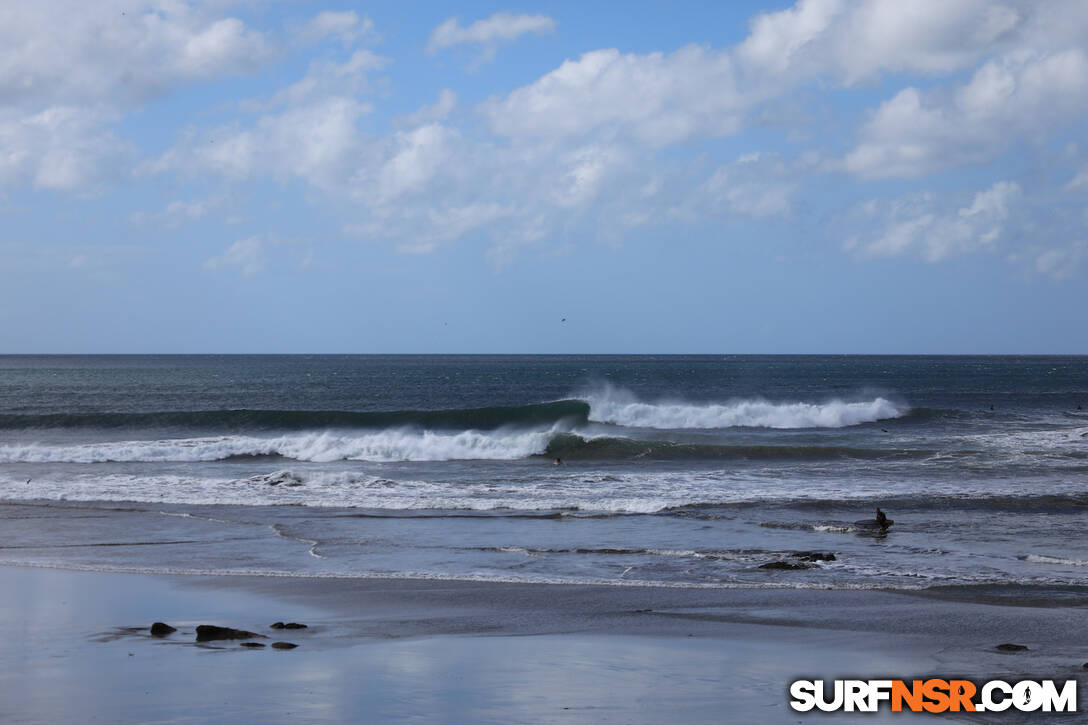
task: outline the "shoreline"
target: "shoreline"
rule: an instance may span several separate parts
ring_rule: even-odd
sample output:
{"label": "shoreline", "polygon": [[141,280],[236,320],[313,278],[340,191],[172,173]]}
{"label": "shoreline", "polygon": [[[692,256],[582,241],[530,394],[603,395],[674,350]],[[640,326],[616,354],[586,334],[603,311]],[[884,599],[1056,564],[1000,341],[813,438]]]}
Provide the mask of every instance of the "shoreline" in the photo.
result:
{"label": "shoreline", "polygon": [[[788,706],[788,683],[794,679],[960,677],[971,679],[1077,679],[1085,685],[1088,635],[1082,628],[1084,607],[1015,605],[878,590],[686,589],[399,579],[346,579],[108,573],[55,568],[0,566],[0,638],[11,645],[0,657],[0,687],[12,696],[0,704],[0,720],[27,724],[70,721],[339,722],[416,718],[431,722],[721,722],[725,709],[736,722],[912,721],[907,713],[849,714],[794,713]],[[196,624],[214,624],[250,630],[301,645],[292,651],[248,650],[233,642],[196,645],[191,634]],[[167,622],[180,630],[160,641],[146,631],[154,620]],[[303,621],[308,629],[287,632],[268,629],[272,621]],[[1029,650],[1009,655],[994,648],[1005,641],[1027,645]],[[1000,722],[1028,722],[1031,714],[1005,713]]]}

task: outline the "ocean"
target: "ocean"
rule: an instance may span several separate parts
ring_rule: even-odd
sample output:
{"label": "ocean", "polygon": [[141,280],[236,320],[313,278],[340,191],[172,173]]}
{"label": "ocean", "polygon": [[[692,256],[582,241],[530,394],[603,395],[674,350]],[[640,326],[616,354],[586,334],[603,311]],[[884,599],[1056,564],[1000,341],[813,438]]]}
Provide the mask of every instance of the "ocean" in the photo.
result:
{"label": "ocean", "polygon": [[[0,364],[0,564],[143,572],[332,577],[383,577],[719,588],[811,588],[1000,591],[1038,603],[1082,601],[1088,587],[1088,364],[1087,357],[762,356],[299,356],[2,356]],[[878,506],[895,522],[885,531],[872,524]]]}

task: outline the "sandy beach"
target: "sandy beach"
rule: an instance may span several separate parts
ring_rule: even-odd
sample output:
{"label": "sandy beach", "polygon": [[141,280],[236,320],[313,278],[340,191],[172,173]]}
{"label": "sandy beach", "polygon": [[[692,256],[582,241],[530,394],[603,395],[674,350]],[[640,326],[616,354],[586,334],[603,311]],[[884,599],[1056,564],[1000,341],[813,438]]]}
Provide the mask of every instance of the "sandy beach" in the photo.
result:
{"label": "sandy beach", "polygon": [[[89,572],[27,567],[0,567],[0,638],[3,642],[0,717],[5,723],[358,722],[403,721],[451,723],[578,722],[654,723],[911,721],[922,716],[883,711],[879,715],[795,713],[788,707],[788,683],[797,678],[958,676],[972,679],[1083,678],[1088,642],[1079,606],[1005,606],[998,591],[972,602],[952,590],[924,597],[875,591],[717,590],[537,585],[390,579],[195,577]],[[233,641],[195,643],[194,630],[198,624],[228,625],[268,636],[257,642],[291,641],[297,649],[246,648]],[[165,638],[151,638],[148,628],[153,621],[167,622],[179,630]],[[1025,643],[1029,650],[1008,655],[994,649],[1001,642]],[[276,620],[307,623],[306,630],[270,630]],[[1000,722],[1029,722],[1028,716],[1007,712]]]}

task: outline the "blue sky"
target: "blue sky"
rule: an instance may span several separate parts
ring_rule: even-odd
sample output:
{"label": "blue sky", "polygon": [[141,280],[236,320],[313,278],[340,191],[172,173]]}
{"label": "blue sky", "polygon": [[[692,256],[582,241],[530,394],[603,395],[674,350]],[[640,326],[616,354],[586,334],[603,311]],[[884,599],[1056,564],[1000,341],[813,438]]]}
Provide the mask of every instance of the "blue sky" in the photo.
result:
{"label": "blue sky", "polygon": [[104,0],[94,3],[41,1],[0,6],[0,352],[931,353],[1088,353],[1088,133],[1088,6],[1081,2],[803,0],[797,3],[353,3]]}

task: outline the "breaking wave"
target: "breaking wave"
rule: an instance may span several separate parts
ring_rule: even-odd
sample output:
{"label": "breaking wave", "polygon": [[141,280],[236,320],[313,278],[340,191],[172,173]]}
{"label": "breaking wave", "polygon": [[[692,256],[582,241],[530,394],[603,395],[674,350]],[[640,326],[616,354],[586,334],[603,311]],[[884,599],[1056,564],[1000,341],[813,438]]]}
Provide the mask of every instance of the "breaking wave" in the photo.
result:
{"label": "breaking wave", "polygon": [[476,460],[515,460],[542,455],[587,459],[764,459],[825,460],[847,458],[921,457],[928,452],[817,445],[727,445],[704,441],[648,440],[645,432],[618,433],[617,426],[645,430],[674,429],[722,429],[735,427],[792,428],[836,428],[905,415],[910,411],[880,397],[866,402],[774,403],[757,400],[696,404],[640,401],[628,391],[606,388],[581,398],[514,406],[436,410],[357,412],[335,411],[227,410],[47,415],[0,414],[0,430],[80,429],[109,430],[110,438],[121,438],[131,429],[131,439],[66,443],[29,441],[0,444],[0,463],[198,462],[211,462],[243,457],[274,457],[309,462],[352,460],[378,462]]}
{"label": "breaking wave", "polygon": [[774,403],[762,400],[743,400],[720,404],[712,403],[648,403],[639,400],[629,392],[612,387],[586,397],[590,407],[589,420],[630,427],[664,429],[714,429],[740,427],[752,427],[782,429],[823,428],[838,428],[900,417],[908,413],[909,409],[895,404],[882,397],[860,402],[847,402],[835,400],[817,404],[804,402]]}
{"label": "breaking wave", "polygon": [[367,433],[320,432],[292,434],[274,437],[226,436],[138,441],[125,441],[52,446],[40,444],[0,445],[0,462],[62,462],[85,463],[114,462],[208,462],[240,457],[274,456],[301,461],[328,462],[343,460],[375,461],[513,460],[543,453],[553,433],[552,429],[529,431],[476,431],[447,432],[393,429]]}
{"label": "breaking wave", "polygon": [[786,429],[843,427],[907,416],[913,411],[881,397],[866,401],[786,402],[775,403],[757,399],[732,401],[727,403],[645,402],[626,390],[608,387],[578,398],[523,405],[440,410],[362,411],[250,410],[245,409],[141,412],[109,412],[35,415],[0,414],[0,430],[71,429],[161,429],[227,432],[300,431],[331,429],[383,429],[406,427],[446,430],[474,429],[491,430],[512,426],[535,427],[564,423],[573,426],[594,422],[641,428],[666,429],[715,429],[739,427]]}

